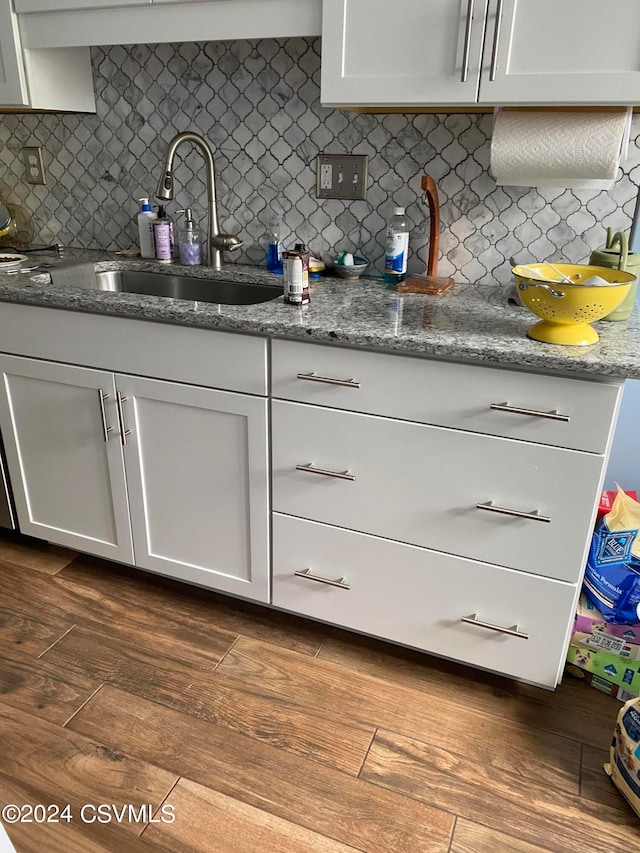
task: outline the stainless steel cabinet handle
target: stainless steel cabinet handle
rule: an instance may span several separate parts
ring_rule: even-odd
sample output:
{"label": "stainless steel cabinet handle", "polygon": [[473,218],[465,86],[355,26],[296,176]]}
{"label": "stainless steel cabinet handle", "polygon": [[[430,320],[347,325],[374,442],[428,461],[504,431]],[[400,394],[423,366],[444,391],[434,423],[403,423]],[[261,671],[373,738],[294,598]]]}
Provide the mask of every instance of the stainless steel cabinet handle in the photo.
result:
{"label": "stainless steel cabinet handle", "polygon": [[125,428],[123,409],[123,403],[129,399],[118,391],[116,396],[118,416],[120,428],[121,442],[124,447],[127,443],[127,436],[131,435],[131,430]]}
{"label": "stainless steel cabinet handle", "polygon": [[345,480],[351,481],[355,481],[356,477],[348,470],[341,472],[337,472],[316,467],[311,463],[296,465],[296,470]]}
{"label": "stainless steel cabinet handle", "polygon": [[352,379],[347,380],[321,376],[312,372],[310,373],[298,373],[297,376],[298,379],[322,383],[336,385],[343,387],[358,389],[361,387],[359,382]]}
{"label": "stainless steel cabinet handle", "polygon": [[109,399],[109,395],[105,393],[102,389],[98,389],[102,424],[104,439],[105,443],[109,441],[109,433],[113,431],[113,427],[107,426],[106,414],[105,409],[104,400]]}
{"label": "stainless steel cabinet handle", "polygon": [[468,0],[464,45],[462,67],[461,82],[464,83],[468,80],[469,62],[470,51],[471,29],[473,16],[474,0]]}
{"label": "stainless steel cabinet handle", "polygon": [[530,512],[525,512],[508,508],[497,506],[491,500],[484,503],[478,503],[476,506],[477,509],[484,510],[500,514],[542,522],[550,523],[552,518],[540,514],[539,510],[534,510]]}
{"label": "stainless steel cabinet handle", "polygon": [[490,403],[490,409],[500,411],[549,419],[570,423],[570,416],[561,414],[557,410],[545,411],[534,410],[513,406],[506,402],[500,404]]}
{"label": "stainless steel cabinet handle", "polygon": [[494,34],[490,72],[490,81],[494,81],[496,78],[498,51],[498,49],[503,12],[503,0],[498,0],[497,4]]}
{"label": "stainless steel cabinet handle", "polygon": [[312,574],[310,568],[293,572],[295,576],[318,582],[324,584],[342,589],[349,590],[351,589],[350,584],[346,583],[344,577],[335,580],[326,578]]}
{"label": "stainless steel cabinet handle", "polygon": [[470,616],[462,617],[460,621],[464,623],[473,625],[526,640],[529,639],[529,634],[519,630],[519,626],[516,624],[508,628],[492,624],[478,619],[476,614],[471,614]]}

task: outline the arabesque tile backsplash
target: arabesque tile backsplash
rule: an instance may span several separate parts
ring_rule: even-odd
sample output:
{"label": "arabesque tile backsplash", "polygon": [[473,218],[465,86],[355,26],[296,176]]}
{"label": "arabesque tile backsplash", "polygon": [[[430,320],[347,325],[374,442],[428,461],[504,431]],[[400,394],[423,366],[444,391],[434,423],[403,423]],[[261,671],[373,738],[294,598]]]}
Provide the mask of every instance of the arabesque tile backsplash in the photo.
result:
{"label": "arabesque tile backsplash", "polygon": [[[32,213],[38,241],[109,250],[126,249],[137,244],[137,198],[154,193],[167,143],[177,131],[194,130],[210,140],[216,164],[220,229],[241,235],[245,248],[233,258],[240,263],[265,264],[265,250],[262,240],[271,208],[281,215],[285,247],[303,239],[315,255],[331,259],[340,249],[356,250],[382,270],[385,223],[394,205],[405,205],[412,228],[409,270],[424,273],[428,250],[428,210],[421,198],[420,176],[428,172],[436,182],[441,202],[440,273],[466,281],[494,279],[506,283],[510,277],[509,257],[585,262],[591,250],[604,244],[605,228],[629,229],[640,182],[640,116],[634,116],[628,159],[622,164],[616,184],[611,191],[509,188],[497,187],[488,170],[493,116],[472,114],[358,114],[320,106],[320,39],[293,38],[92,48],[97,115],[16,114],[0,116],[0,196],[23,205]],[[347,202],[316,199],[315,157],[320,152],[367,154],[370,160],[367,200]],[[199,152],[182,147],[176,174],[176,197],[167,210],[176,219],[178,209],[191,206],[204,228],[206,204],[203,163]],[[24,145],[42,145],[48,185],[26,185],[20,151]]]}

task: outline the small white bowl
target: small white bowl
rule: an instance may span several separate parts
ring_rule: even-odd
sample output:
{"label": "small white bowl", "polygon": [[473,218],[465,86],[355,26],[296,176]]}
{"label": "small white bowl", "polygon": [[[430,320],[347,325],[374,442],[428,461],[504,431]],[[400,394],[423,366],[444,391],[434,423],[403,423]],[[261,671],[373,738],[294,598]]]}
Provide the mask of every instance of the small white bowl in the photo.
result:
{"label": "small white bowl", "polygon": [[358,257],[354,257],[354,264],[351,265],[335,264],[333,268],[339,277],[349,280],[356,280],[365,272],[369,265],[369,264],[364,258]]}

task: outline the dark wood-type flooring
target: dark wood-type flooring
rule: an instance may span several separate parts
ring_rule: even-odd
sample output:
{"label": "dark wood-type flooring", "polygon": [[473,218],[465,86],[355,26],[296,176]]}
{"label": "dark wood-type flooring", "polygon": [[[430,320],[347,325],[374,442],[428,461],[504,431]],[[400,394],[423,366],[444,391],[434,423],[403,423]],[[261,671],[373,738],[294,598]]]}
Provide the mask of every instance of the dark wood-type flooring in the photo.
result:
{"label": "dark wood-type flooring", "polygon": [[[215,853],[366,853],[632,853],[640,850],[640,823],[602,771],[620,704],[580,682],[567,679],[556,692],[544,691],[317,624],[6,533],[0,539],[0,804],[70,806],[71,822],[21,823],[6,827],[18,853],[80,853],[160,850]],[[84,805],[133,806],[132,819],[81,822]]]}

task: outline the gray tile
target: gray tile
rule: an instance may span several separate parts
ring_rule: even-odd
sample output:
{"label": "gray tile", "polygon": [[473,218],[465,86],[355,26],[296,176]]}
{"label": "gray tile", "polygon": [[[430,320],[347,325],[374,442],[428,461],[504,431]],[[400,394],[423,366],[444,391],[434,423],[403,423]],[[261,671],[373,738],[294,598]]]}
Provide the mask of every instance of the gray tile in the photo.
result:
{"label": "gray tile", "polygon": [[[420,178],[426,172],[436,180],[442,206],[441,271],[463,280],[486,275],[507,282],[510,278],[509,255],[561,257],[580,263],[605,240],[605,229],[628,230],[640,183],[640,116],[634,116],[629,159],[611,192],[497,187],[488,170],[493,116],[472,114],[372,115],[320,107],[320,39],[295,39],[119,46],[92,49],[98,115],[13,115],[0,117],[0,182],[7,199],[22,202],[32,214],[38,237],[81,247],[113,250],[136,244],[136,197],[155,188],[165,147],[173,134],[190,128],[207,137],[215,153],[222,228],[238,227],[245,244],[238,262],[264,263],[264,213],[277,204],[286,246],[302,236],[320,256],[332,257],[339,248],[354,247],[382,269],[385,221],[395,204],[404,204],[413,226],[409,267],[422,272],[428,252],[429,215],[421,197]],[[320,152],[368,154],[370,178],[367,201],[349,202],[315,198],[315,156]],[[205,185],[200,154],[185,152],[176,170],[176,198],[168,207],[170,214],[186,204],[198,209],[204,229]],[[20,149],[27,144],[42,144],[49,181],[45,188],[25,184]]]}

